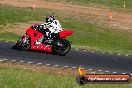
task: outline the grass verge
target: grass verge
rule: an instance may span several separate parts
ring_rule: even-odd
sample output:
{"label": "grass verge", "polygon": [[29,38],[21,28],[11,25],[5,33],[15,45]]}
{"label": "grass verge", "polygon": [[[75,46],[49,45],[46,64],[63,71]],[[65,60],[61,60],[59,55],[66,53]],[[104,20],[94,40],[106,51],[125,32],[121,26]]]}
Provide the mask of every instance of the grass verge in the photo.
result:
{"label": "grass verge", "polygon": [[101,7],[102,6],[106,6],[112,8],[123,8],[124,5],[124,1],[126,1],[126,8],[128,9],[132,9],[132,0],[47,0],[45,1],[50,1],[59,2],[57,1],[62,2],[60,1],[65,2],[73,4],[86,5],[95,5]]}
{"label": "grass verge", "polygon": [[17,34],[9,32],[2,32],[4,33],[0,33],[0,41],[14,41],[15,42],[19,37]]}
{"label": "grass verge", "polygon": [[[66,69],[65,69],[59,71],[55,69],[53,69],[49,68],[50,70],[49,72],[48,68],[48,67],[43,68],[45,69],[35,67],[25,66],[15,65],[9,64],[5,64],[1,63],[0,66],[0,87],[3,88],[83,88],[101,88],[131,88],[132,84],[102,84],[87,84],[83,86],[81,86],[77,84],[75,78],[77,76],[73,75],[68,75],[73,73],[72,72],[72,70],[70,70],[71,72],[72,73],[64,74],[63,73],[67,73]],[[60,72],[61,71],[62,74],[61,75]]]}
{"label": "grass verge", "polygon": [[[59,19],[62,24],[64,28],[74,30],[74,34],[70,37],[69,36],[69,40],[73,42],[73,45],[78,46],[86,46],[85,48],[98,51],[105,51],[112,52],[123,53],[132,54],[132,33],[122,31],[114,29],[103,28],[103,27],[88,23],[87,21],[81,19],[81,17],[78,21],[74,16],[76,15],[65,14],[67,13],[63,12],[58,11],[58,12],[56,15],[60,17]],[[13,24],[17,22],[26,22],[35,20],[38,21],[42,20],[47,14],[50,14],[56,12],[55,10],[42,9],[38,9],[32,12],[29,8],[19,8],[8,6],[0,5],[0,17],[1,15],[0,22],[0,30],[6,30],[6,28],[2,27],[7,25],[5,24]],[[6,33],[0,32],[0,40],[7,40],[12,41],[17,40],[17,39],[19,36],[13,33],[9,33],[9,32]],[[78,17],[80,16],[75,16]]]}

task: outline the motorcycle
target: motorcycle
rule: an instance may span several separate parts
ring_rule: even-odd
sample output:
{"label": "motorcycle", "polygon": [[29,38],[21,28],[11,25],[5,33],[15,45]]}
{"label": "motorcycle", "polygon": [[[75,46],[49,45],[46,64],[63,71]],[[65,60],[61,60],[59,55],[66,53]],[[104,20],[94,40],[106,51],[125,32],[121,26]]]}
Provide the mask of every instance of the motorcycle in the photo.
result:
{"label": "motorcycle", "polygon": [[[41,25],[36,24],[38,25],[34,25],[28,28],[26,31],[25,35],[20,38],[17,42],[15,46],[16,49],[24,51],[27,50],[43,51],[49,53],[55,54],[57,55],[64,56],[70,51],[71,47],[71,42],[70,42],[67,40],[65,39],[69,36],[74,32],[70,30],[64,30],[59,33],[59,39],[55,37],[57,36],[53,35],[52,36],[52,41],[51,43],[45,42],[47,40],[44,29],[38,27]],[[37,41],[41,39],[41,41],[42,40],[40,44],[36,44]],[[42,39],[40,38],[44,38]]]}

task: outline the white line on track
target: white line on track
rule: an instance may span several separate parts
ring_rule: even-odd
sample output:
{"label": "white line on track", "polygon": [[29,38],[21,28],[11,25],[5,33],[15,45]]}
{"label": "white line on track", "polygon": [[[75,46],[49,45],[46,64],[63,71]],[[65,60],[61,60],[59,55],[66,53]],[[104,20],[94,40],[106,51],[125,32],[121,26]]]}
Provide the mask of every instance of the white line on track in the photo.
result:
{"label": "white line on track", "polygon": [[80,49],[76,49],[74,50],[78,50]]}
{"label": "white line on track", "polygon": [[31,64],[33,62],[28,62],[28,64]]}
{"label": "white line on track", "polygon": [[103,70],[98,70],[100,72]]}
{"label": "white line on track", "polygon": [[52,64],[46,64],[48,66]]}
{"label": "white line on track", "polygon": [[85,68],[80,68],[83,69]]}
{"label": "white line on track", "polygon": [[94,69],[88,69],[90,71]]}
{"label": "white line on track", "polygon": [[106,52],[101,52],[104,53]]}
{"label": "white line on track", "polygon": [[17,60],[12,60],[10,61],[15,62]]}
{"label": "white line on track", "polygon": [[41,65],[43,63],[38,63],[36,64]]}
{"label": "white line on track", "polygon": [[23,63],[25,61],[20,61],[20,63]]}
{"label": "white line on track", "polygon": [[120,56],[122,54],[117,54]]}
{"label": "white line on track", "polygon": [[111,71],[104,71],[108,73]]}
{"label": "white line on track", "polygon": [[88,50],[84,50],[82,51],[86,51]]}
{"label": "white line on track", "polygon": [[64,66],[66,68],[69,66]]}
{"label": "white line on track", "polygon": [[113,72],[114,74],[118,72]]}
{"label": "white line on track", "polygon": [[93,74],[97,73],[95,72],[95,71],[91,73]]}
{"label": "white line on track", "polygon": [[77,67],[72,67],[74,69]]}
{"label": "white line on track", "polygon": [[53,66],[58,67],[60,65],[55,65]]}
{"label": "white line on track", "polygon": [[5,61],[8,59],[3,59]]}
{"label": "white line on track", "polygon": [[109,53],[112,54],[113,56],[113,53]]}
{"label": "white line on track", "polygon": [[3,62],[3,60],[0,60],[0,62]]}

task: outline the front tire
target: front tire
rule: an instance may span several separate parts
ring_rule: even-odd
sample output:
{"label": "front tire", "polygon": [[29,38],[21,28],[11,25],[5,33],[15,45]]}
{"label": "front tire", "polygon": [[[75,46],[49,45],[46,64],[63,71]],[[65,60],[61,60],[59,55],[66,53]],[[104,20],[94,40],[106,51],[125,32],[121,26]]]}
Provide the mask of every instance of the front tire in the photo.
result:
{"label": "front tire", "polygon": [[64,39],[59,40],[55,41],[52,47],[53,54],[56,54],[60,56],[64,56],[69,52],[71,48],[71,44],[68,40]]}
{"label": "front tire", "polygon": [[29,39],[27,37],[26,42],[23,42],[23,38],[22,38],[18,40],[15,46],[18,50],[25,51],[29,49],[30,49]]}

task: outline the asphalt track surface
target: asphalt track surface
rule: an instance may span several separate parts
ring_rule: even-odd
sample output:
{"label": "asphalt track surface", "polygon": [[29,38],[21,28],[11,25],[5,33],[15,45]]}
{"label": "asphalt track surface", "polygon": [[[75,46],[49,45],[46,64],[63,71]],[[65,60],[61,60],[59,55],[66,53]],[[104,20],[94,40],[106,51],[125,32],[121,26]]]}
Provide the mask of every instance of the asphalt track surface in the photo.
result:
{"label": "asphalt track surface", "polygon": [[40,52],[30,51],[19,51],[12,49],[12,46],[16,44],[12,42],[0,42],[0,59],[16,60],[17,61],[32,62],[34,64],[38,63],[47,64],[63,66],[76,67],[80,66],[81,65],[86,69],[93,69],[97,71],[99,70],[106,71],[121,73],[127,73],[132,74],[132,56],[113,55],[106,53],[94,52],[94,53],[86,51],[83,51],[72,49],[71,50],[66,56],[60,56],[49,54],[44,53]]}

